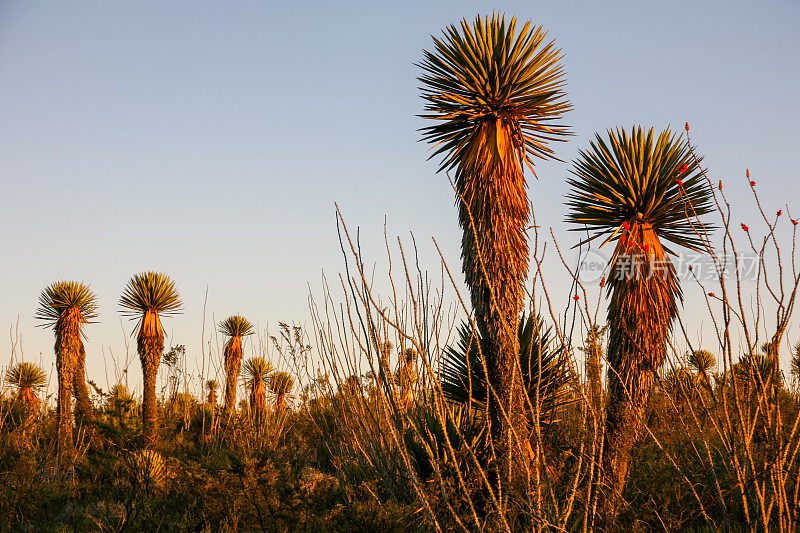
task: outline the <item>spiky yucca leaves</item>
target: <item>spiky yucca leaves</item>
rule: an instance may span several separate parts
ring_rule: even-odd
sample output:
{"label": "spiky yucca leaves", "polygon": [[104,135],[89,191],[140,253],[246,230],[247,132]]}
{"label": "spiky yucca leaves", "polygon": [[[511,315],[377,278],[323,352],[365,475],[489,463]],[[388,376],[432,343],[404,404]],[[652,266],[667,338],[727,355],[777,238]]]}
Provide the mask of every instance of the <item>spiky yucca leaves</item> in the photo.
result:
{"label": "spiky yucca leaves", "polygon": [[717,362],[716,357],[710,352],[706,350],[694,350],[689,358],[689,362],[697,371],[701,381],[704,386],[708,391],[713,393],[713,390],[709,374],[711,368],[715,366]]}
{"label": "spiky yucca leaves", "polygon": [[36,407],[39,400],[36,393],[47,385],[47,375],[39,365],[29,362],[19,362],[11,367],[7,372],[7,379],[9,383],[17,389],[17,399],[29,408],[32,409]]}
{"label": "spiky yucca leaves", "polygon": [[206,383],[206,388],[209,390],[208,395],[207,402],[213,406],[216,406],[217,400],[217,391],[219,386],[217,380],[208,380]]}
{"label": "spiky yucca leaves", "polygon": [[[489,381],[497,396],[492,396],[489,407],[496,447],[505,459],[503,477],[510,481],[512,472],[523,472],[522,462],[527,460],[523,447],[530,432],[519,376],[513,367],[519,352],[517,328],[524,301],[523,285],[528,273],[529,253],[525,230],[530,218],[523,165],[532,169],[532,157],[547,158],[553,154],[548,142],[562,139],[569,131],[557,123],[570,106],[565,94],[561,51],[546,39],[546,32],[528,22],[518,31],[514,17],[507,25],[504,17],[493,16],[447,28],[442,39],[434,39],[434,51],[423,51],[422,97],[426,102],[424,118],[438,122],[423,129],[423,139],[435,145],[433,156],[442,155],[440,170],[454,170],[462,238],[462,265],[479,331],[485,340],[490,372]],[[500,398],[507,415],[503,415],[495,398]]]}
{"label": "spiky yucca leaves", "polygon": [[667,255],[672,252],[663,246],[662,240],[699,251],[702,246],[700,218],[712,210],[712,192],[687,144],[667,129],[656,138],[653,131],[634,127],[630,135],[623,129],[609,131],[605,139],[598,135],[588,151],[582,151],[574,164],[567,204],[570,209],[567,220],[577,226],[573,230],[593,232],[589,240],[605,237],[604,243],[616,241],[609,278],[608,291],[611,295],[608,311],[609,336],[608,351],[608,405],[603,465],[604,483],[613,491],[606,503],[615,502],[604,514],[608,520],[613,520],[619,496],[626,480],[631,450],[639,431],[639,424],[652,392],[658,370],[664,361],[667,341],[682,295],[674,267]]}
{"label": "spiky yucca leaves", "polygon": [[84,351],[82,339],[84,325],[91,323],[97,316],[97,308],[96,297],[89,287],[81,282],[67,281],[59,281],[45,288],[39,298],[39,307],[35,317],[41,321],[40,325],[54,329],[55,341],[54,347],[59,384],[57,405],[58,417],[57,447],[58,451],[59,468],[68,468],[72,447],[72,419],[71,396],[77,369],[80,365],[80,359]]}
{"label": "spiky yucca leaves", "polygon": [[790,372],[792,376],[796,379],[800,379],[800,342],[798,342],[795,347],[790,363]]}
{"label": "spiky yucca leaves", "polygon": [[269,377],[273,370],[271,363],[262,357],[254,357],[247,360],[244,365],[245,381],[246,387],[251,391],[250,396],[250,404],[254,413],[263,413],[266,408],[266,388]]}
{"label": "spiky yucca leaves", "polygon": [[431,481],[437,473],[445,477],[468,476],[475,470],[474,456],[484,466],[491,461],[490,447],[488,443],[484,413],[478,413],[463,404],[446,404],[441,411],[428,403],[423,403],[410,417],[411,426],[404,432],[404,440],[413,466],[422,480]]}
{"label": "spiky yucca leaves", "polygon": [[[574,380],[564,348],[555,344],[551,330],[545,327],[541,319],[528,316],[521,319],[518,330],[520,350],[518,361],[525,390],[531,403],[540,413],[539,422],[544,425],[556,421],[560,411],[578,398],[569,389]],[[486,411],[487,392],[484,366],[481,360],[481,351],[485,349],[486,341],[477,337],[468,323],[462,323],[458,331],[458,340],[455,346],[448,347],[443,353],[441,364],[441,384],[444,395],[453,403],[468,406],[481,411]]]}
{"label": "spiky yucca leaves", "polygon": [[158,453],[152,450],[145,449],[133,452],[128,458],[128,465],[133,478],[138,488],[140,485],[144,489],[146,493],[162,488],[167,476],[167,471],[166,464],[162,456]]}
{"label": "spiky yucca leaves", "polygon": [[697,369],[698,373],[702,374],[706,374],[712,367],[716,365],[716,357],[710,352],[706,350],[694,350],[689,358],[689,361],[692,366]]}
{"label": "spiky yucca leaves", "polygon": [[228,318],[220,324],[218,331],[229,338],[224,347],[224,358],[226,378],[225,401],[225,421],[231,417],[236,407],[236,390],[238,378],[240,373],[243,354],[243,338],[253,334],[253,326],[248,320],[238,314]]}
{"label": "spiky yucca leaves", "polygon": [[157,415],[156,382],[157,373],[164,347],[164,332],[161,321],[161,316],[171,316],[180,313],[182,308],[182,301],[173,281],[165,274],[154,272],[145,272],[134,275],[128,282],[120,300],[123,315],[137,321],[134,332],[137,333],[137,347],[143,372],[144,381],[142,411],[144,435],[148,443],[154,443],[157,435]]}
{"label": "spiky yucca leaves", "polygon": [[676,400],[683,402],[690,401],[695,398],[698,390],[698,386],[700,382],[698,375],[693,373],[690,369],[682,366],[683,367],[673,368],[668,371],[665,377],[665,382],[668,390]]}
{"label": "spiky yucca leaves", "polygon": [[126,385],[122,383],[116,383],[111,389],[106,400],[105,408],[117,417],[121,419],[132,414],[136,406],[136,399],[129,391]]}
{"label": "spiky yucca leaves", "polygon": [[781,384],[781,376],[774,363],[774,358],[769,354],[751,354],[743,357],[733,367],[733,375],[739,382],[747,388],[758,388],[763,389],[770,388],[775,384]]}
{"label": "spiky yucca leaves", "polygon": [[294,379],[288,372],[278,371],[269,376],[269,387],[271,391],[275,396],[275,406],[276,410],[283,410],[286,406],[286,396],[291,393],[291,392],[294,387]]}

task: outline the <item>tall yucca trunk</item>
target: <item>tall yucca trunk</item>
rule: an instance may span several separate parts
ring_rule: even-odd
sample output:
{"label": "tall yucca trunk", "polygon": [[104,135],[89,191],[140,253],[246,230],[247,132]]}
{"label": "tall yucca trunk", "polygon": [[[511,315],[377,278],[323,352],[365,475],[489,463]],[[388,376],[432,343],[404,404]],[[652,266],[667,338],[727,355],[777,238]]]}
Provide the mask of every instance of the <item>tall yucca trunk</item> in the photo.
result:
{"label": "tall yucca trunk", "polygon": [[71,402],[72,386],[80,350],[80,315],[76,309],[70,309],[61,316],[56,325],[56,341],[55,345],[56,363],[58,379],[57,414],[57,447],[58,469],[60,473],[66,473],[71,467],[73,447],[72,408]]}
{"label": "tall yucca trunk", "polygon": [[276,411],[279,412],[285,410],[286,406],[285,393],[277,393],[276,396],[275,407],[276,405]]}
{"label": "tall yucca trunk", "polygon": [[159,317],[155,312],[148,311],[145,314],[138,338],[138,351],[143,372],[144,386],[143,390],[142,417],[145,441],[152,445],[157,441],[157,426],[158,422],[157,411],[156,382],[157,374],[164,347],[164,337]]}
{"label": "tall yucca trunk", "polygon": [[250,402],[253,413],[256,417],[262,415],[266,409],[266,387],[264,382],[261,378],[254,381],[251,393]]}
{"label": "tall yucca trunk", "polygon": [[81,343],[76,363],[75,372],[73,378],[73,391],[76,401],[76,408],[75,417],[78,424],[91,421],[92,417],[92,406],[85,377],[85,348],[82,342]]}
{"label": "tall yucca trunk", "polygon": [[524,302],[523,284],[527,276],[529,257],[525,228],[529,219],[529,208],[525,188],[525,179],[512,143],[512,130],[499,119],[482,124],[474,134],[469,148],[475,155],[464,160],[477,162],[469,168],[459,168],[456,185],[463,200],[459,209],[460,223],[463,229],[462,246],[463,271],[469,288],[478,329],[485,340],[486,358],[489,383],[499,398],[490,393],[487,403],[494,443],[499,455],[502,478],[512,482],[527,471],[523,463],[529,460],[528,449],[530,426],[521,375],[517,366],[519,350],[518,325]]}
{"label": "tall yucca trunk", "polygon": [[634,221],[625,241],[618,244],[611,270],[610,288],[613,292],[608,313],[609,328],[608,361],[608,404],[603,461],[603,479],[606,490],[604,516],[607,523],[611,524],[617,512],[627,477],[632,448],[640,435],[647,405],[666,354],[666,344],[677,309],[680,292],[673,267],[651,225]]}
{"label": "tall yucca trunk", "polygon": [[240,337],[231,337],[226,345],[224,349],[225,370],[226,374],[225,395],[225,420],[229,420],[236,408],[237,390],[237,383],[241,368],[241,363],[243,355],[242,346],[242,342]]}

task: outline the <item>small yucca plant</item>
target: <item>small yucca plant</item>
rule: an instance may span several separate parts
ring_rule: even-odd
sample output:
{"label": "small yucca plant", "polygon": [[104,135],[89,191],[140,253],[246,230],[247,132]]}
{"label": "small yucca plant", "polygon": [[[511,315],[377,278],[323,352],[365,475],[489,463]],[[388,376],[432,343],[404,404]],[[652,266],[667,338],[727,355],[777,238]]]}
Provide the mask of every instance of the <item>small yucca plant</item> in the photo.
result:
{"label": "small yucca plant", "polygon": [[271,363],[262,357],[255,357],[246,361],[244,367],[246,387],[251,391],[250,402],[252,408],[254,412],[263,412],[266,407],[266,384],[273,370]]}
{"label": "small yucca plant", "polygon": [[704,350],[696,350],[690,355],[689,362],[700,374],[706,374],[712,367],[716,365],[716,357],[711,352]]}
{"label": "small yucca plant", "polygon": [[47,385],[47,375],[40,366],[30,362],[19,362],[10,368],[7,373],[7,379],[10,384],[17,388],[17,398],[29,408],[33,408],[37,405],[39,400],[36,393]]}
{"label": "small yucca plant", "polygon": [[136,400],[133,395],[129,392],[127,386],[121,383],[116,383],[111,389],[106,399],[106,409],[110,411],[119,417],[132,413],[136,405]]}
{"label": "small yucca plant", "polygon": [[217,400],[217,391],[219,386],[217,380],[207,380],[206,385],[208,392],[207,402],[213,406],[216,406]]}
{"label": "small yucca plant", "polygon": [[690,400],[695,397],[699,383],[698,375],[694,374],[689,368],[683,367],[669,369],[665,377],[665,381],[668,389],[675,398],[685,400]]}
{"label": "small yucca plant", "polygon": [[241,363],[243,355],[243,339],[254,333],[252,324],[245,318],[239,315],[233,315],[222,322],[219,327],[219,332],[228,337],[223,353],[224,357],[226,381],[225,396],[225,419],[229,419],[235,410],[236,400],[236,387],[241,368]]}
{"label": "small yucca plant", "polygon": [[770,355],[764,354],[753,354],[742,357],[738,363],[734,365],[733,372],[735,377],[745,386],[768,387],[775,383],[781,378],[776,371],[774,360]]}
{"label": "small yucca plant", "polygon": [[129,458],[128,463],[134,479],[137,484],[145,487],[145,490],[162,488],[167,476],[167,471],[165,462],[162,456],[158,453],[152,450],[139,450],[132,453]]}
{"label": "small yucca plant", "polygon": [[269,379],[269,385],[270,389],[275,396],[275,406],[278,411],[286,407],[286,396],[291,392],[294,387],[294,378],[286,372],[280,371],[272,374]]}
{"label": "small yucca plant", "polygon": [[[569,387],[575,382],[569,366],[568,356],[563,347],[559,346],[551,329],[546,327],[540,318],[529,315],[520,321],[518,329],[520,352],[517,359],[524,388],[532,405],[538,405],[539,423],[544,425],[556,421],[565,407],[578,400]],[[488,396],[483,359],[487,349],[487,342],[465,322],[458,330],[457,342],[443,352],[441,363],[441,385],[445,396],[450,402],[485,411]]]}

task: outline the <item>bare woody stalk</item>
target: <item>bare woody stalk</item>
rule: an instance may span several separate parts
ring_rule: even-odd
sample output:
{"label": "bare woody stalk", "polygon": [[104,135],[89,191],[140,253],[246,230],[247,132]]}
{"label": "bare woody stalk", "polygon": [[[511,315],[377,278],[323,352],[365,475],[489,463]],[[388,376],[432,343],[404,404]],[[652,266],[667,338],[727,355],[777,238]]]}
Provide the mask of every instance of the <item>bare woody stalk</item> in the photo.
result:
{"label": "bare woody stalk", "polygon": [[493,439],[501,457],[501,478],[510,481],[527,470],[523,464],[530,460],[526,451],[531,429],[520,374],[515,368],[519,352],[518,325],[525,298],[523,284],[527,277],[529,256],[526,228],[529,221],[529,209],[523,165],[532,169],[531,157],[550,158],[553,151],[545,145],[548,141],[561,140],[568,132],[566,128],[553,124],[571,107],[565,98],[561,51],[552,42],[545,42],[546,32],[528,22],[517,32],[515,17],[507,25],[503,16],[475,20],[472,25],[463,19],[459,28],[447,27],[442,40],[434,38],[434,52],[423,51],[422,95],[426,102],[424,118],[439,122],[423,129],[423,139],[437,146],[433,156],[444,154],[440,170],[455,170],[455,186],[459,200],[459,221],[462,228],[462,263],[478,328],[486,343],[486,364],[492,395],[488,404]]}
{"label": "bare woody stalk", "polygon": [[142,413],[145,442],[150,446],[157,441],[157,413],[156,380],[164,345],[164,332],[161,321],[161,316],[170,316],[180,313],[182,306],[181,298],[172,280],[165,274],[153,272],[144,272],[133,276],[124,289],[120,302],[123,314],[138,321],[134,331],[137,335],[137,346],[144,378]]}
{"label": "bare woody stalk", "polygon": [[646,132],[641,128],[634,128],[630,136],[623,130],[609,131],[607,141],[598,135],[588,151],[582,152],[575,163],[570,184],[568,221],[580,225],[580,231],[590,228],[596,232],[589,240],[605,236],[604,244],[616,241],[607,288],[611,298],[608,308],[609,340],[607,357],[609,366],[606,429],[602,463],[603,486],[606,490],[603,517],[611,525],[618,510],[629,467],[631,450],[642,430],[641,422],[666,354],[667,343],[682,295],[676,272],[661,239],[698,251],[704,244],[695,231],[696,218],[711,211],[712,192],[688,146],[667,129],[655,138],[652,129]]}
{"label": "bare woody stalk", "polygon": [[40,296],[36,318],[42,321],[41,326],[52,328],[55,334],[55,343],[54,347],[58,377],[57,416],[58,423],[57,438],[57,447],[58,470],[60,474],[67,473],[71,466],[71,458],[73,450],[73,428],[71,398],[76,372],[79,367],[84,350],[82,341],[83,327],[97,317],[96,297],[87,286],[80,282],[60,281],[45,288]]}

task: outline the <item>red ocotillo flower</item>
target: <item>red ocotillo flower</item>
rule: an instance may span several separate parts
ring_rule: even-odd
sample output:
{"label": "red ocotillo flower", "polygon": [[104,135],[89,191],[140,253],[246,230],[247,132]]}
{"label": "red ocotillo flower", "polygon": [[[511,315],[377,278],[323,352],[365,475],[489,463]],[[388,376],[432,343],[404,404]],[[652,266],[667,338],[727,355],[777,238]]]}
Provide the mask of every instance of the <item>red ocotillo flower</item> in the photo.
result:
{"label": "red ocotillo flower", "polygon": [[749,232],[749,228],[746,224],[742,223],[741,222],[741,227],[745,232]]}

